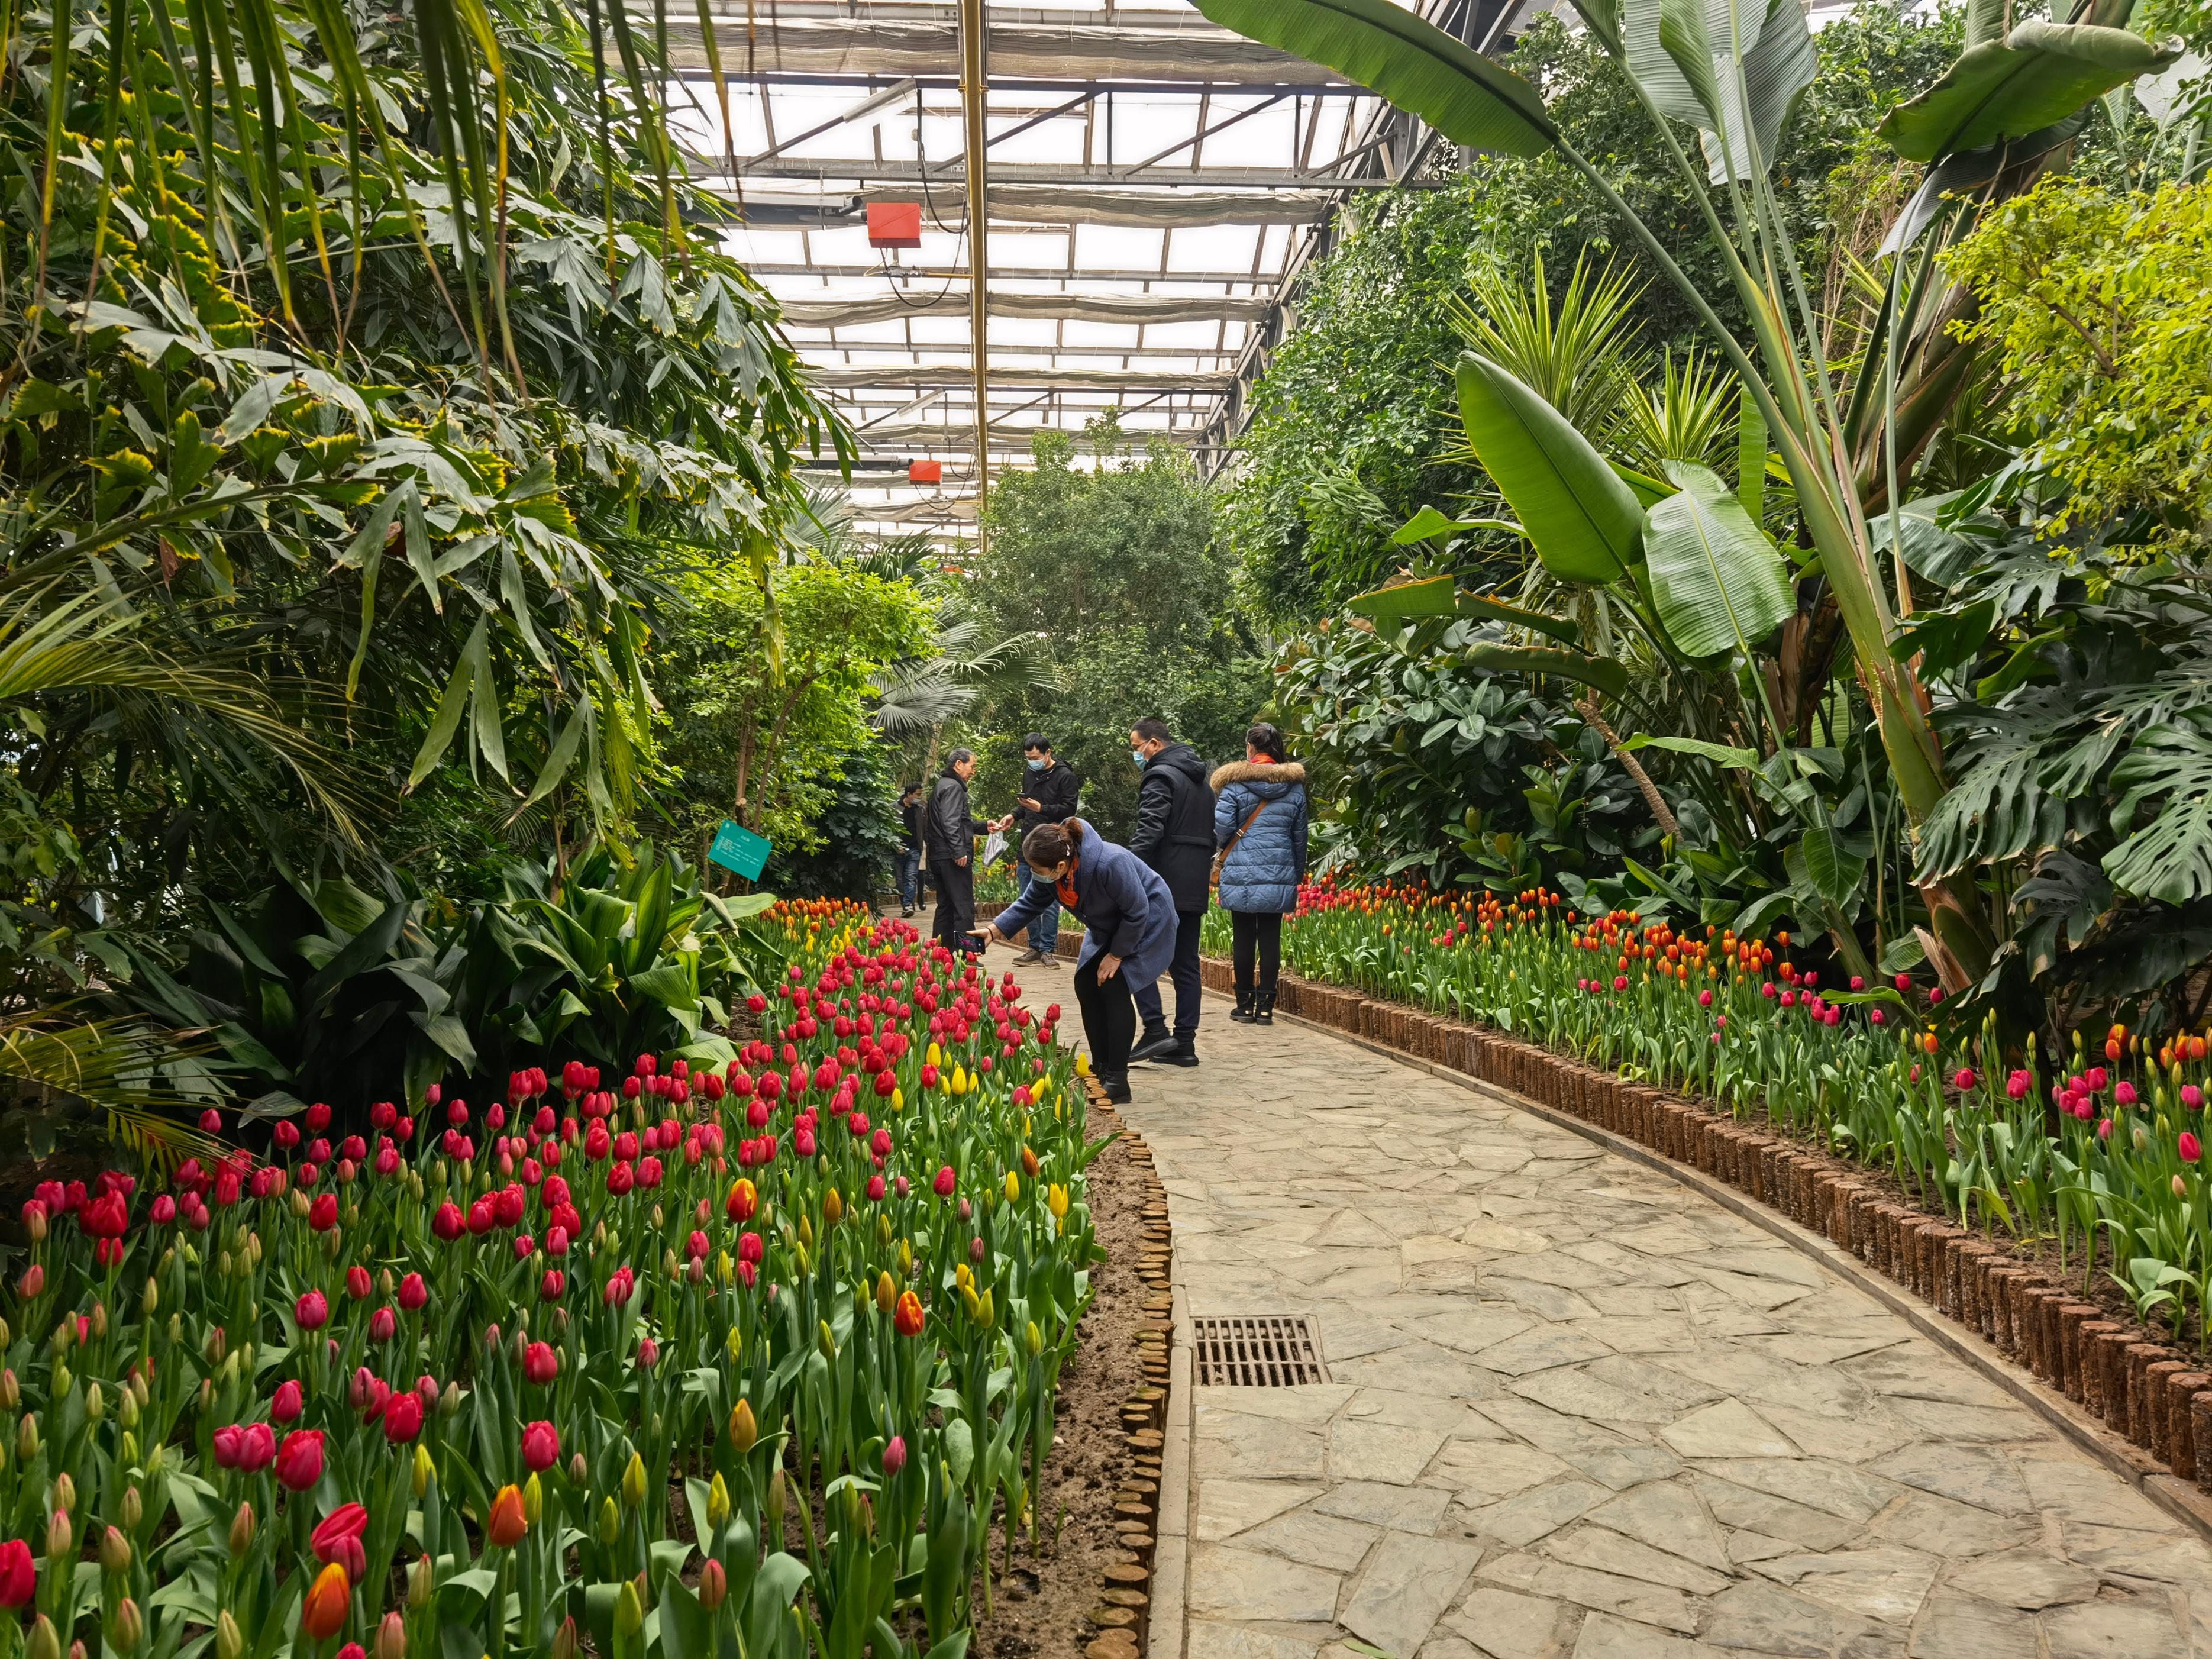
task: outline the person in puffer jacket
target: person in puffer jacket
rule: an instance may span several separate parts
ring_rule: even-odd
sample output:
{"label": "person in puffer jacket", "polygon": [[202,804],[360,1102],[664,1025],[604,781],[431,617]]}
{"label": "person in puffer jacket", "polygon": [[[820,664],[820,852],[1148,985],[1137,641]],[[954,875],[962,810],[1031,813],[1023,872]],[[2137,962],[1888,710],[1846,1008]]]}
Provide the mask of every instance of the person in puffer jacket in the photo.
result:
{"label": "person in puffer jacket", "polygon": [[1228,849],[1218,882],[1219,902],[1231,913],[1237,1006],[1230,1018],[1238,1023],[1271,1024],[1277,989],[1283,916],[1295,908],[1307,865],[1310,816],[1304,766],[1286,759],[1283,736],[1275,726],[1262,722],[1251,726],[1246,734],[1247,760],[1217,768],[1210,781],[1216,795],[1214,823],[1217,846]]}

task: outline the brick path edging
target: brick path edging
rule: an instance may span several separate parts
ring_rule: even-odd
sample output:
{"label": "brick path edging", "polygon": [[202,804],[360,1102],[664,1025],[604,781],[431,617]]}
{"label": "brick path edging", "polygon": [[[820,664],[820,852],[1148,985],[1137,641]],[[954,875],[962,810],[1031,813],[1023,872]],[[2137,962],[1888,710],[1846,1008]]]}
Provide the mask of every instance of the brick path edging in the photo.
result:
{"label": "brick path edging", "polygon": [[[1686,1182],[1850,1279],[2021,1400],[2167,1511],[2212,1535],[2212,1376],[2132,1322],[2123,1322],[1960,1226],[1885,1197],[1850,1166],[1688,1099],[1620,1078],[1503,1033],[1286,974],[1279,982],[1277,1011],[1454,1081],[1490,1082],[1523,1096],[1544,1117]],[[1231,989],[1230,962],[1209,956],[1201,963],[1208,989]]]}

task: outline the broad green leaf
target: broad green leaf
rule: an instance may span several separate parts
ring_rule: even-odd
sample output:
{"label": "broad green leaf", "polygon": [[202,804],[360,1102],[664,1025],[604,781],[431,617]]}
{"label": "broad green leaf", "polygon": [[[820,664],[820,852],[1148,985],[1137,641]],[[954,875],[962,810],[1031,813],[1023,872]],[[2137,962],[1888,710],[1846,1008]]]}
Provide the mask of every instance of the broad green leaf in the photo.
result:
{"label": "broad green leaf", "polygon": [[1660,112],[1700,128],[1713,182],[1763,173],[1771,165],[1782,125],[1818,67],[1812,42],[1796,0],[1628,0],[1623,20],[1623,43],[1631,71]]}
{"label": "broad green leaf", "polygon": [[1465,520],[1449,518],[1434,507],[1425,505],[1409,521],[1392,535],[1392,543],[1401,546],[1441,537],[1447,538],[1478,529],[1499,530],[1516,536],[1526,534],[1521,526],[1508,520],[1486,518]]}
{"label": "broad green leaf", "polygon": [[1869,521],[1869,544],[1876,552],[1888,552],[1895,546],[1911,570],[1942,587],[1950,587],[1966,574],[1978,554],[1975,544],[1941,527],[1936,520],[1940,510],[1956,497],[1958,491],[1908,501],[1896,514],[1884,514]]}
{"label": "broad green leaf", "polygon": [[1846,908],[1862,880],[1866,861],[1848,852],[1837,832],[1828,825],[1816,825],[1807,832],[1796,848],[1802,859],[1806,875],[1815,892],[1838,908]]}
{"label": "broad green leaf", "polygon": [[2106,854],[2101,866],[2115,885],[2128,892],[2178,905],[2212,894],[2212,738],[2191,727],[2163,726],[2144,730],[2112,771],[2111,783],[2121,794],[2109,815],[2115,833],[2127,833],[2141,805],[2158,796],[2166,798],[2154,819]]}
{"label": "broad green leaf", "polygon": [[1419,117],[1454,143],[1524,157],[1541,155],[1556,143],[1558,135],[1536,88],[1487,57],[1391,0],[1193,0],[1202,15],[1218,24],[1335,71]]}
{"label": "broad green leaf", "polygon": [[410,793],[439,764],[459,728],[468,706],[474,671],[473,656],[465,650],[455,666],[436,708],[428,729],[413,762],[405,787]]}
{"label": "broad green leaf", "polygon": [[1654,600],[1670,639],[1689,657],[1709,657],[1733,648],[1747,649],[1778,627],[1796,608],[1788,567],[1733,493],[1709,468],[1675,461],[1667,469],[1679,492],[1650,508],[1644,540]]}
{"label": "broad green leaf", "polygon": [[1892,110],[1875,133],[1905,159],[1925,161],[2027,136],[2074,114],[2109,89],[2161,70],[2179,59],[2184,48],[2178,39],[2154,43],[2122,28],[2032,20],[2019,24],[2003,41],[1988,41],[1966,51],[1932,87]]}
{"label": "broad green leaf", "polygon": [[1465,665],[1497,672],[1553,675],[1592,686],[1616,698],[1626,693],[1627,668],[1619,661],[1563,649],[1481,643],[1468,647],[1459,654]]}
{"label": "broad green leaf", "polygon": [[1442,617],[1455,614],[1455,582],[1447,574],[1421,580],[1399,583],[1360,594],[1348,602],[1346,608],[1357,615],[1376,618]]}
{"label": "broad green leaf", "polygon": [[1523,524],[1546,569],[1564,580],[1595,584],[1618,580],[1637,554],[1644,513],[1634,494],[1589,441],[1552,404],[1502,367],[1478,353],[1466,352],[1458,360],[1456,380],[1463,426],[1475,454]]}
{"label": "broad green leaf", "polygon": [[1652,748],[1702,757],[1726,768],[1756,773],[1761,766],[1758,754],[1750,749],[1717,744],[1704,740],[1681,737],[1640,734],[1627,740],[1621,747],[1628,750]]}

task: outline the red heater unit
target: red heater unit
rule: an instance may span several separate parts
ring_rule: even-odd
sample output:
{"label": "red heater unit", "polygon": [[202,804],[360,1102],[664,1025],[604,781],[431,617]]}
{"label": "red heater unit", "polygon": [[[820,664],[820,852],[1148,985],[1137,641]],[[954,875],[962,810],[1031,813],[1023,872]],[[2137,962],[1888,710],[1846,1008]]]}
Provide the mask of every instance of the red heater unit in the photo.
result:
{"label": "red heater unit", "polygon": [[940,484],[942,478],[942,464],[936,459],[914,459],[909,462],[908,476],[910,483],[921,484]]}
{"label": "red heater unit", "polygon": [[918,249],[921,244],[921,208],[919,203],[896,202],[870,202],[866,206],[866,221],[870,246],[878,249]]}

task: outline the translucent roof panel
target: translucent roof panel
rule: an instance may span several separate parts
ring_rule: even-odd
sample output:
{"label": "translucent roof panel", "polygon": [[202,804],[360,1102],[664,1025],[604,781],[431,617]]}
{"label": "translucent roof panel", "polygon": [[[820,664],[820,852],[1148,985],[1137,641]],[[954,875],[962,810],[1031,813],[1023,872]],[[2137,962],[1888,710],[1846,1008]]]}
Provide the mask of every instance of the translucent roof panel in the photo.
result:
{"label": "translucent roof panel", "polygon": [[[1076,431],[1106,409],[1119,409],[1125,430],[1188,446],[1203,466],[1217,465],[1241,416],[1243,392],[1280,332],[1291,284],[1327,241],[1337,208],[1352,194],[1418,173],[1431,143],[1425,130],[1326,70],[1216,28],[1183,0],[1028,0],[988,8],[987,404],[991,470],[1024,465],[1036,431]],[[726,142],[697,21],[669,19],[672,64],[696,96],[679,126],[696,172],[743,203],[746,222],[726,242],[785,306],[790,338],[859,433],[863,455],[852,483],[863,525],[972,536],[977,437],[957,5],[951,0],[781,0],[773,7],[716,0],[708,9],[732,94]],[[1549,0],[1398,0],[1486,50]],[[919,246],[871,246],[866,209],[881,202],[919,208]],[[939,483],[909,483],[908,464],[939,461]]]}

